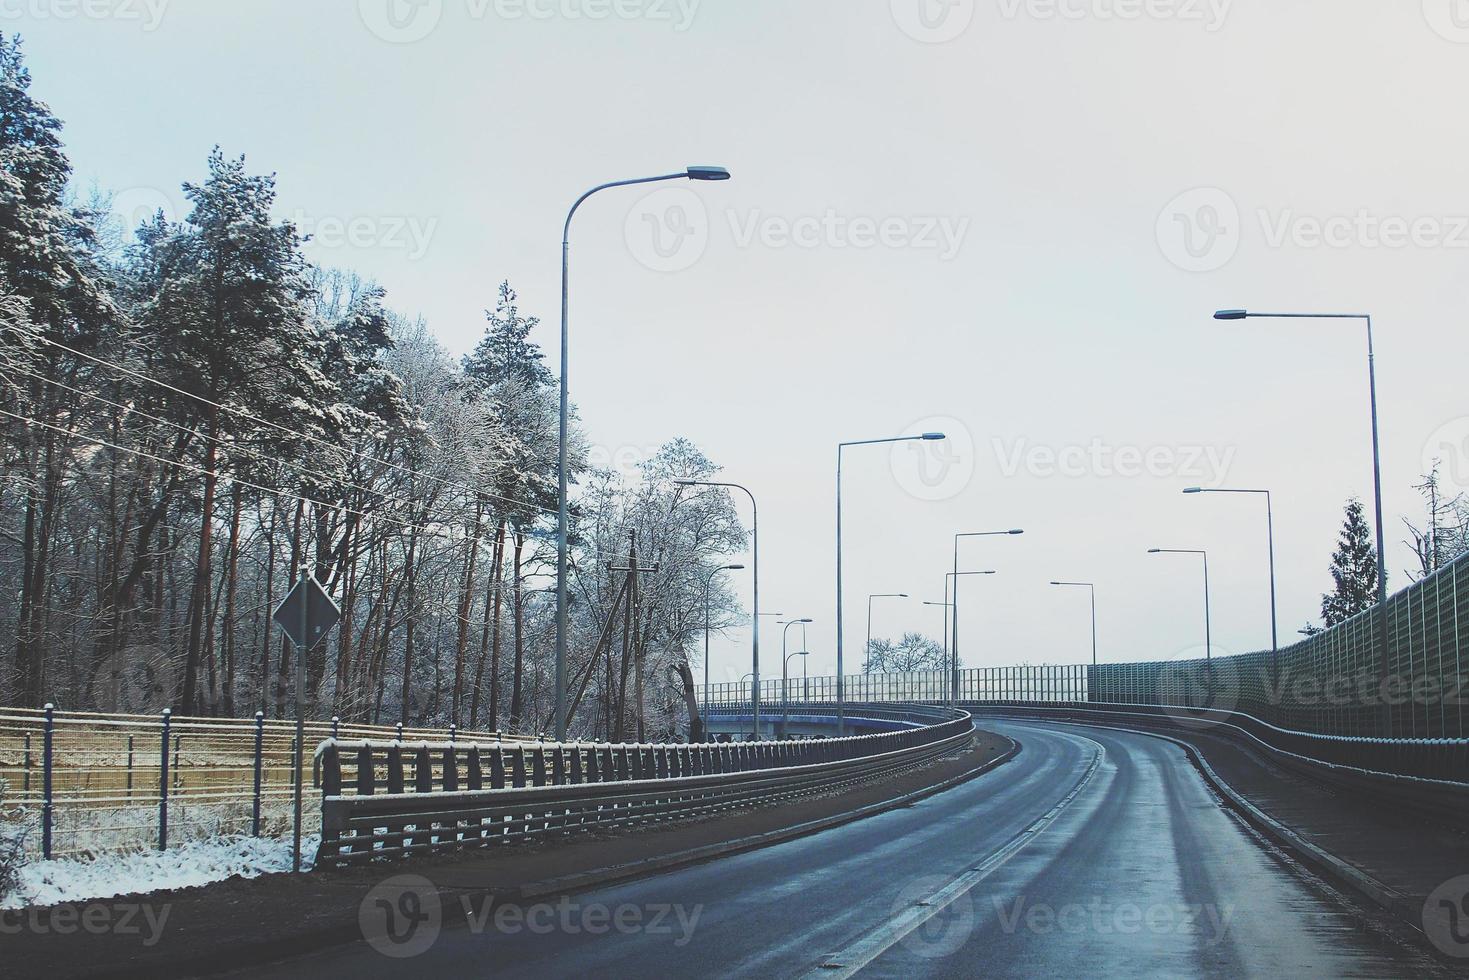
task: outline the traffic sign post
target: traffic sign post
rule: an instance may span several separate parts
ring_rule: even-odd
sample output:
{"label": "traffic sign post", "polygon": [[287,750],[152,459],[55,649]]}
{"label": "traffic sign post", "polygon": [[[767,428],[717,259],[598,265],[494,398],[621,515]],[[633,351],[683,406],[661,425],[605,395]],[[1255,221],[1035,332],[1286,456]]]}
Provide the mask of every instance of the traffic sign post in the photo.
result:
{"label": "traffic sign post", "polygon": [[303,796],[305,688],[306,678],[306,659],[309,649],[322,639],[341,619],[341,611],[308,571],[303,569],[299,582],[276,609],[272,617],[296,647],[297,659],[295,674],[296,692],[296,731],[294,761],[294,826],[293,871],[300,872],[302,862],[301,851]]}

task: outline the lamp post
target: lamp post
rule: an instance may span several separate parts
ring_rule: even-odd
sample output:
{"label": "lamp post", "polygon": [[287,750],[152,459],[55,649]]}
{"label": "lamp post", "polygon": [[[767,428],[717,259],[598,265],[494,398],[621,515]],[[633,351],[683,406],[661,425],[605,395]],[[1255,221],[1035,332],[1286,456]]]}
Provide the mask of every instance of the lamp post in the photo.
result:
{"label": "lamp post", "polygon": [[1211,661],[1212,648],[1211,637],[1209,579],[1207,551],[1197,549],[1161,549],[1155,548],[1149,550],[1148,554],[1191,554],[1201,556],[1203,561],[1204,597],[1206,635],[1206,663]]}
{"label": "lamp post", "polygon": [[557,591],[557,620],[555,654],[555,733],[558,741],[564,741],[567,727],[566,708],[567,693],[566,658],[568,626],[568,535],[569,514],[568,491],[569,369],[569,242],[571,222],[581,204],[599,191],[619,187],[679,179],[702,181],[718,181],[730,179],[730,173],[722,167],[695,166],[676,173],[608,182],[592,188],[581,195],[569,209],[563,229],[560,349],[558,469]]}
{"label": "lamp post", "polygon": [[[1384,690],[1387,682],[1389,661],[1387,611],[1387,579],[1385,556],[1380,444],[1375,367],[1375,354],[1371,315],[1358,313],[1255,313],[1242,309],[1218,310],[1214,315],[1215,320],[1230,321],[1258,318],[1285,319],[1346,319],[1363,321],[1366,329],[1369,388],[1369,401],[1373,458],[1373,481],[1376,530],[1378,597],[1379,678]],[[1382,721],[1384,737],[1392,736],[1392,713],[1389,699],[1384,699]]]}
{"label": "lamp post", "polygon": [[842,516],[842,465],[844,449],[851,447],[917,441],[940,441],[946,438],[944,433],[931,432],[920,435],[849,441],[838,443],[836,483],[836,544],[837,558],[836,581],[836,632],[837,706],[837,736],[845,735],[845,706],[843,628],[843,607]]}
{"label": "lamp post", "polygon": [[950,605],[956,641],[950,649],[951,660],[946,657],[946,665],[953,664],[949,687],[949,702],[952,706],[957,700],[958,653],[957,649],[958,581],[960,577],[975,575],[990,576],[997,574],[995,570],[980,570],[976,571],[957,571],[945,574],[945,595],[949,596],[950,582],[952,578],[952,590],[953,600]]}
{"label": "lamp post", "polygon": [[753,708],[753,728],[757,741],[759,737],[760,692],[759,687],[759,551],[758,505],[754,494],[745,486],[730,482],[681,479],[673,481],[677,486],[697,486],[740,490],[749,498],[752,506],[752,574],[753,584],[752,617],[752,674],[751,697]]}
{"label": "lamp post", "polygon": [[869,673],[870,663],[871,632],[872,612],[872,601],[876,598],[909,598],[908,594],[869,594],[867,605],[867,625],[866,642],[864,658],[864,674]]}
{"label": "lamp post", "polygon": [[[952,627],[953,639],[950,649],[950,658],[948,662],[950,673],[950,703],[957,702],[959,649],[959,623],[957,589],[959,583],[955,580],[954,605],[952,613]],[[1013,536],[1025,534],[1022,528],[1002,531],[968,532],[954,534],[954,575],[959,573],[959,543],[961,539],[988,536]]]}
{"label": "lamp post", "polygon": [[710,601],[713,577],[723,571],[732,571],[743,570],[744,566],[740,564],[729,564],[711,570],[705,581],[704,599],[705,609],[704,640],[704,709],[701,724],[705,734],[707,735],[710,686],[709,661],[710,641]]}
{"label": "lamp post", "polygon": [[1273,508],[1270,490],[1207,488],[1194,487],[1183,490],[1184,494],[1220,493],[1263,495],[1266,503],[1267,517],[1267,534],[1270,590],[1272,670],[1278,678],[1278,630],[1275,559],[1273,536]]}
{"label": "lamp post", "polygon": [[1085,587],[1089,589],[1091,598],[1092,648],[1092,666],[1096,667],[1098,663],[1097,654],[1097,626],[1095,592],[1095,584],[1088,582],[1074,582],[1052,581],[1051,586],[1072,587]]}
{"label": "lamp post", "polygon": [[808,624],[814,621],[809,618],[804,618],[785,622],[782,637],[782,656],[783,660],[782,675],[782,692],[783,714],[780,736],[784,737],[788,726],[789,710],[788,681],[788,664],[791,656],[807,656],[805,651],[794,654],[786,655],[788,633],[791,626],[801,624]]}

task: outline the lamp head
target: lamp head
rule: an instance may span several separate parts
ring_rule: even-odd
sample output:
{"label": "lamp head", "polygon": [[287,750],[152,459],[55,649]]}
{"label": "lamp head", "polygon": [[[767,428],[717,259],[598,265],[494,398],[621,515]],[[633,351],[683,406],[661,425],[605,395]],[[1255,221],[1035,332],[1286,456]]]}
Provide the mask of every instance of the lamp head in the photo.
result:
{"label": "lamp head", "polygon": [[1162,553],[1162,549],[1157,548],[1149,549],[1148,554],[1157,554]]}
{"label": "lamp head", "polygon": [[1218,310],[1214,315],[1214,319],[1223,321],[1240,320],[1247,319],[1249,315],[1247,311],[1242,309]]}
{"label": "lamp head", "polygon": [[743,570],[747,567],[742,564],[731,564],[724,566],[723,570],[730,571],[739,570]]}
{"label": "lamp head", "polygon": [[1193,487],[1187,488],[1182,493],[1189,494],[1198,494],[1203,492],[1203,488],[1199,487]]}
{"label": "lamp head", "polygon": [[725,167],[711,166],[689,166],[687,170],[687,176],[690,180],[707,181],[719,181],[728,180],[732,177],[730,173]]}
{"label": "lamp head", "polygon": [[1026,532],[1022,529],[1014,529],[1007,532],[1010,535],[1022,535]]}
{"label": "lamp head", "polygon": [[946,435],[944,433],[932,432],[922,434],[921,439],[924,441],[942,441],[946,439]]}

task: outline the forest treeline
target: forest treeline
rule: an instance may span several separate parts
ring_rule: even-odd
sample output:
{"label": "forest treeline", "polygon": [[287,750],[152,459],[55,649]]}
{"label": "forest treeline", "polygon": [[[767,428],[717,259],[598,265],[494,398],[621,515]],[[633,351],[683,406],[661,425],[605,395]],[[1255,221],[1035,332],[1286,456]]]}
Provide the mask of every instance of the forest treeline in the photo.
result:
{"label": "forest treeline", "polygon": [[[451,357],[421,319],[393,310],[383,289],[344,270],[316,268],[303,257],[300,231],[275,215],[275,180],[216,148],[183,191],[189,211],[175,222],[158,213],[137,228],[115,229],[104,197],[79,202],[57,119],[34,94],[18,39],[0,35],[0,629],[14,648],[0,663],[0,704],[233,716],[287,716],[294,701],[294,651],[269,616],[303,569],[315,575],[344,611],[339,627],[307,655],[307,700],[317,717],[537,732],[549,727],[553,690],[557,384],[531,335],[537,324],[507,282],[487,298],[483,338],[466,357]],[[746,537],[727,493],[678,491],[672,479],[712,477],[718,468],[687,440],[674,440],[630,475],[588,468],[586,439],[576,431],[569,672],[581,696],[571,731],[609,736],[686,734],[694,682],[686,653],[703,634],[706,582]],[[715,629],[733,623],[739,604],[716,574],[709,595]],[[659,570],[622,589],[630,559]]]}

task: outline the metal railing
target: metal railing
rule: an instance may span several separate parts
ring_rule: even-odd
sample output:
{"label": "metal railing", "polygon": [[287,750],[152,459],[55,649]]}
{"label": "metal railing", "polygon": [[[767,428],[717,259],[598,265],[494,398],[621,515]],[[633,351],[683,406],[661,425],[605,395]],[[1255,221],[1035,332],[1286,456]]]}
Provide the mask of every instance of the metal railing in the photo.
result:
{"label": "metal railing", "polygon": [[783,801],[880,779],[926,763],[965,744],[973,737],[970,716],[962,710],[918,707],[907,713],[880,708],[890,715],[905,714],[913,726],[879,734],[811,740],[652,745],[556,743],[511,746],[328,740],[317,747],[316,758],[322,792],[322,836],[317,867],[439,850],[479,847],[611,826],[660,822],[691,815]]}
{"label": "metal railing", "polygon": [[[222,835],[272,836],[289,832],[294,779],[294,722],[257,718],[217,719],[0,708],[0,820],[20,830],[27,855],[48,858],[165,847],[171,842]],[[428,739],[493,740],[502,736],[333,722],[307,722],[307,745],[333,737]],[[314,815],[305,832],[315,832]]]}

